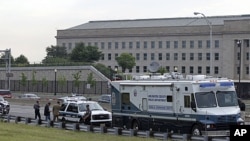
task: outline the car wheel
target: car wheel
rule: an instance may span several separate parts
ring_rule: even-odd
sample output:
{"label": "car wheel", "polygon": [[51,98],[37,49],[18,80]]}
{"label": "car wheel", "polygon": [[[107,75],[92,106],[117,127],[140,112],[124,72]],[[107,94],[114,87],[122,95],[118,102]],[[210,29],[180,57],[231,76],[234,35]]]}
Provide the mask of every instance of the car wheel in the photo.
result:
{"label": "car wheel", "polygon": [[132,128],[132,129],[137,130],[139,129],[139,125],[137,121],[133,121]]}
{"label": "car wheel", "polygon": [[201,127],[199,125],[195,125],[192,130],[192,135],[194,135],[198,136],[202,135],[201,131]]}

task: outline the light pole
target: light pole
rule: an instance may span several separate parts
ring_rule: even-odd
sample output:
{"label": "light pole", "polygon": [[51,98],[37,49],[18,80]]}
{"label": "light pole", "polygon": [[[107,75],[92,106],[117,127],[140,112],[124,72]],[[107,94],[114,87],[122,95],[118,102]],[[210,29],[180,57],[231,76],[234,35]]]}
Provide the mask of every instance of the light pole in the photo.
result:
{"label": "light pole", "polygon": [[194,15],[202,15],[206,21],[209,27],[210,33],[210,72],[211,70],[210,74],[214,73],[213,72],[213,54],[212,49],[213,45],[212,40],[212,24],[203,13],[198,12],[194,12]]}
{"label": "light pole", "polygon": [[57,69],[54,70],[55,74],[54,85],[55,83],[54,88],[54,95],[56,95],[57,91],[57,85],[56,87],[57,83],[56,85],[57,73]]}
{"label": "light pole", "polygon": [[116,82],[116,80],[118,68],[116,65],[114,70],[115,72],[115,78],[114,78]]}
{"label": "light pole", "polygon": [[238,46],[240,50],[239,53],[239,82],[237,87],[238,93],[239,98],[240,97],[240,93],[241,93],[240,89],[241,77],[241,40],[238,40],[237,42],[237,46]]}

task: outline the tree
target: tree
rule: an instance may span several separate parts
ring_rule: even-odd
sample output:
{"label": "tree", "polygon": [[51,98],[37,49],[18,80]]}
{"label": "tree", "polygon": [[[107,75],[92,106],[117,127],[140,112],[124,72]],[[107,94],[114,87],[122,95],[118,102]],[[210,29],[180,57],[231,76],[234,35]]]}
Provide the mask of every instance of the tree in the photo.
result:
{"label": "tree", "polygon": [[21,83],[22,87],[26,87],[27,81],[27,75],[26,77],[24,73],[21,73],[21,78],[20,85]]}
{"label": "tree", "polygon": [[55,57],[62,58],[67,58],[67,52],[66,47],[55,46],[51,45],[51,47],[47,47],[46,49],[47,55],[46,57],[51,58],[57,58]]}
{"label": "tree", "polygon": [[74,79],[74,86],[76,87],[76,91],[75,91],[77,94],[80,84],[81,73],[80,75],[81,71],[76,72],[78,73],[72,74]]}
{"label": "tree", "polygon": [[[8,62],[8,58],[5,58],[5,54],[0,54],[1,55],[0,60],[0,64],[5,64],[6,62],[7,60]],[[12,55],[11,56],[11,64],[15,63],[14,62],[14,59]]]}
{"label": "tree", "polygon": [[46,48],[47,56],[45,57],[46,58],[41,61],[44,63],[59,63],[67,61],[68,57],[68,56],[67,52],[66,47],[55,46],[51,45],[51,47],[48,47]]}
{"label": "tree", "polygon": [[84,46],[84,44],[83,43],[79,43],[79,45],[78,43],[74,49],[73,49],[71,54],[70,55],[70,59],[71,61],[80,62],[91,62],[91,63],[95,61],[98,61],[100,58],[102,54],[102,52],[97,50],[99,49],[95,46]]}
{"label": "tree", "polygon": [[122,72],[125,72],[126,69],[131,69],[136,65],[135,60],[135,59],[131,54],[127,53],[123,53],[118,57],[117,56],[116,60],[118,64],[118,65],[122,67]]}
{"label": "tree", "polygon": [[14,63],[17,64],[29,64],[29,62],[27,58],[22,54],[18,57],[16,58],[15,59]]}
{"label": "tree", "polygon": [[96,84],[96,80],[95,80],[92,72],[88,74],[87,80],[87,84],[90,84],[90,87],[92,87]]}

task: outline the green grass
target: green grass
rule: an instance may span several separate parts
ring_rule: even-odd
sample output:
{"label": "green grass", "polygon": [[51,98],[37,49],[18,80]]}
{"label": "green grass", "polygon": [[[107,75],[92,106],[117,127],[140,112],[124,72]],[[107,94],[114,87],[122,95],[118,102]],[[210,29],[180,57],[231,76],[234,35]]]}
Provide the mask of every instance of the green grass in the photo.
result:
{"label": "green grass", "polygon": [[152,138],[132,137],[125,136],[119,135],[121,136],[111,135],[107,134],[95,133],[80,131],[73,131],[55,128],[43,127],[39,126],[22,124],[10,123],[0,122],[0,141],[78,141],[80,140],[85,141],[83,140],[92,141],[143,141],[153,141],[157,140]]}

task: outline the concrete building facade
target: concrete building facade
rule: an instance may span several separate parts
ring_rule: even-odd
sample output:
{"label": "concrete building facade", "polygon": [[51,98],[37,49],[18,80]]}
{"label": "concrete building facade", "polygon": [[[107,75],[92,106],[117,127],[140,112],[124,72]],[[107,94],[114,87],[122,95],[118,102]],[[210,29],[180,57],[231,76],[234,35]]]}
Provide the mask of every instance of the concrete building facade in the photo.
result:
{"label": "concrete building facade", "polygon": [[[147,73],[151,62],[156,62],[170,72],[174,71],[174,68],[178,68],[178,72],[185,74],[203,74],[221,77],[226,77],[237,80],[240,75],[241,81],[250,79],[249,69],[250,65],[249,61],[250,57],[250,15],[229,15],[227,16],[195,17],[180,17],[174,18],[152,19],[119,20],[99,21],[92,21],[70,28],[62,30],[58,30],[56,37],[57,45],[66,47],[67,51],[71,52],[76,45],[81,42],[85,44],[85,46],[97,46],[103,55],[98,63],[101,63],[112,68],[118,67],[119,68],[115,58],[124,52],[132,54],[135,58],[136,62],[136,66],[132,69],[127,71],[127,73]],[[211,28],[208,22],[211,22]],[[212,44],[210,42],[212,36]]]}

